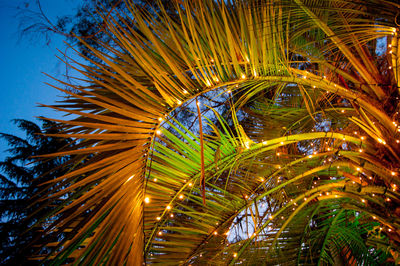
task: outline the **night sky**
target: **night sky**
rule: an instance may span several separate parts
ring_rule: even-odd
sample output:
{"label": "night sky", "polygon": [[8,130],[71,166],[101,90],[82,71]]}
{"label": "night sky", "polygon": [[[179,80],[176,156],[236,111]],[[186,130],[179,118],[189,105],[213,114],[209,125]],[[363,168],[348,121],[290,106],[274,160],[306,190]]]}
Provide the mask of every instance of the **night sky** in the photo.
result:
{"label": "night sky", "polygon": [[[50,36],[50,42],[47,42],[45,36],[39,33],[21,37],[19,27],[21,20],[21,16],[18,16],[19,11],[17,7],[28,3],[30,8],[36,10],[34,0],[0,0],[0,32],[2,37],[0,53],[0,78],[1,82],[0,99],[0,132],[14,134],[19,136],[23,136],[19,130],[9,121],[15,118],[21,118],[36,121],[34,117],[39,116],[55,117],[59,118],[63,114],[41,107],[37,107],[37,103],[41,103],[50,104],[56,101],[62,93],[43,83],[47,82],[54,83],[50,78],[43,74],[43,72],[47,73],[57,78],[63,79],[65,72],[65,66],[55,57],[60,54],[56,49],[64,50],[66,46],[63,42],[63,37],[54,34]],[[55,21],[57,16],[74,14],[80,0],[41,0],[43,10],[51,20]],[[7,147],[5,141],[0,141],[0,161],[5,155],[4,151]]]}

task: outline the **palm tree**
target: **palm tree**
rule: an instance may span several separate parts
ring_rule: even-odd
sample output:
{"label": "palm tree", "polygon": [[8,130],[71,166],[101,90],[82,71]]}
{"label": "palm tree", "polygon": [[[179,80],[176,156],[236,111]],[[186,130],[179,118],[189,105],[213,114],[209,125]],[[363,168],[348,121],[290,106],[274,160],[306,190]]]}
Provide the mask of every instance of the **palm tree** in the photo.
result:
{"label": "palm tree", "polygon": [[33,216],[29,216],[36,210],[37,205],[32,207],[30,198],[34,198],[40,189],[39,184],[52,179],[63,174],[59,167],[68,157],[51,159],[46,161],[39,162],[35,156],[56,152],[58,149],[65,148],[68,144],[70,140],[41,136],[47,133],[57,133],[57,129],[55,123],[42,120],[42,127],[33,122],[21,119],[16,119],[12,121],[27,135],[23,138],[9,134],[1,133],[0,137],[7,142],[10,147],[7,151],[10,155],[5,158],[0,164],[0,168],[4,175],[1,175],[0,200],[1,206],[0,213],[2,221],[0,225],[1,237],[1,258],[2,264],[16,265],[24,263],[32,250],[26,248],[35,236],[39,235],[38,231],[41,228],[35,228],[28,233],[26,232],[49,208],[40,211]]}
{"label": "palm tree", "polygon": [[[44,249],[33,258],[59,264],[66,262],[121,265],[160,264],[166,265],[191,264],[233,265],[237,263],[252,264],[377,264],[390,263],[399,258],[399,192],[400,139],[398,125],[399,74],[397,52],[398,35],[396,22],[399,5],[394,1],[373,0],[347,1],[286,0],[274,1],[199,1],[175,1],[176,12],[173,17],[163,10],[158,18],[130,3],[130,13],[115,19],[102,15],[113,45],[102,44],[108,53],[97,51],[81,40],[99,60],[90,60],[94,66],[74,65],[86,79],[83,86],[69,85],[73,90],[58,89],[70,95],[64,102],[50,107],[76,116],[69,120],[49,119],[63,125],[65,133],[47,135],[81,140],[77,147],[48,156],[70,156],[68,173],[46,183],[53,188],[40,200],[62,202],[44,218],[50,222],[42,234],[51,241],[37,241]],[[194,113],[195,122],[179,120],[179,114],[185,110]]]}

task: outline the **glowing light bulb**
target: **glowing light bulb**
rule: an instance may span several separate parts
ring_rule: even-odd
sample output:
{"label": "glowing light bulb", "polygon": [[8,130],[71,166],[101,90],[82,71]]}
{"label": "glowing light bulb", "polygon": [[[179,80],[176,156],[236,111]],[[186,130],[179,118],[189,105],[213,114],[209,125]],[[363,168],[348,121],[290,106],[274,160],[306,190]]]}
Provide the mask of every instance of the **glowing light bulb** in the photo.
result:
{"label": "glowing light bulb", "polygon": [[160,232],[159,230],[158,235],[161,236],[162,234],[161,230]]}
{"label": "glowing light bulb", "polygon": [[177,100],[177,104],[180,105],[182,104],[182,101],[181,100]]}
{"label": "glowing light bulb", "polygon": [[214,231],[213,235],[214,233],[214,235],[218,235],[217,231]]}
{"label": "glowing light bulb", "polygon": [[158,121],[162,122],[164,120],[162,119],[164,118],[160,117],[159,116]]}
{"label": "glowing light bulb", "polygon": [[191,187],[193,184],[190,182],[188,185]]}
{"label": "glowing light bulb", "polygon": [[362,153],[364,151],[361,149],[359,149],[359,152]]}
{"label": "glowing light bulb", "polygon": [[234,252],[233,257],[237,257],[237,253],[235,253]]}
{"label": "glowing light bulb", "polygon": [[174,214],[170,214],[170,217],[173,218],[174,216]]}
{"label": "glowing light bulb", "polygon": [[150,203],[150,198],[149,197],[145,197],[144,202],[146,203]]}
{"label": "glowing light bulb", "polygon": [[385,142],[380,138],[379,138],[376,140],[380,143],[381,143]]}
{"label": "glowing light bulb", "polygon": [[161,217],[156,217],[157,222],[158,221],[161,220]]}
{"label": "glowing light bulb", "polygon": [[243,72],[241,75],[241,79],[245,79],[246,77],[246,76]]}
{"label": "glowing light bulb", "polygon": [[157,131],[156,129],[156,134],[159,135],[163,134],[162,133],[162,131],[158,129]]}
{"label": "glowing light bulb", "polygon": [[169,205],[165,208],[168,210],[172,209],[171,208],[171,206]]}
{"label": "glowing light bulb", "polygon": [[179,199],[183,199],[184,198],[183,194],[180,194],[179,197]]}
{"label": "glowing light bulb", "polygon": [[392,176],[396,175],[396,173],[392,171],[391,174]]}
{"label": "glowing light bulb", "polygon": [[365,203],[365,199],[360,200],[364,203]]}

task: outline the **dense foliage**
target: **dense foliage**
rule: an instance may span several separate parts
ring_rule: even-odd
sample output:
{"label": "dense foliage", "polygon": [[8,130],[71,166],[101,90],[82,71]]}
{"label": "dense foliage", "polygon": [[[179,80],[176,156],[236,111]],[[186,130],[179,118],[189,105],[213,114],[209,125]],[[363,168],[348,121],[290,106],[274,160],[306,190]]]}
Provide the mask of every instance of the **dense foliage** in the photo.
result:
{"label": "dense foliage", "polygon": [[9,155],[4,160],[0,162],[0,167],[2,174],[0,174],[0,215],[1,219],[0,228],[1,235],[0,250],[1,263],[9,265],[18,265],[27,263],[27,259],[32,253],[33,249],[29,245],[32,240],[40,235],[41,227],[35,227],[28,230],[34,224],[48,211],[49,207],[38,210],[38,204],[33,205],[31,200],[40,197],[43,192],[40,184],[63,174],[63,170],[59,167],[66,161],[67,157],[54,158],[40,162],[36,156],[53,153],[62,148],[66,148],[71,140],[51,137],[44,137],[43,134],[57,133],[58,131],[55,123],[43,121],[42,127],[30,121],[19,119],[12,121],[26,134],[25,138],[3,133],[0,136],[11,147],[7,151]]}
{"label": "dense foliage", "polygon": [[[75,115],[69,120],[53,120],[63,126],[64,133],[49,136],[79,139],[75,147],[52,156],[72,156],[67,163],[68,172],[47,183],[54,188],[40,199],[57,202],[57,209],[45,216],[51,223],[46,226],[42,239],[34,244],[43,247],[35,258],[57,264],[68,262],[118,265],[163,264],[202,264],[222,265],[239,263],[252,265],[269,264],[385,264],[398,259],[400,210],[399,205],[400,130],[398,126],[399,107],[398,28],[396,21],[399,5],[394,1],[367,0],[337,1],[298,0],[262,1],[174,1],[168,12],[160,5],[155,13],[128,2],[121,12],[113,14],[99,8],[98,14],[108,42],[97,42],[101,49],[96,49],[84,38],[78,39],[87,49],[89,65],[73,64],[85,78],[83,85],[66,84],[71,90],[58,89],[71,97],[51,108]],[[193,113],[183,121],[179,114],[183,112]]]}

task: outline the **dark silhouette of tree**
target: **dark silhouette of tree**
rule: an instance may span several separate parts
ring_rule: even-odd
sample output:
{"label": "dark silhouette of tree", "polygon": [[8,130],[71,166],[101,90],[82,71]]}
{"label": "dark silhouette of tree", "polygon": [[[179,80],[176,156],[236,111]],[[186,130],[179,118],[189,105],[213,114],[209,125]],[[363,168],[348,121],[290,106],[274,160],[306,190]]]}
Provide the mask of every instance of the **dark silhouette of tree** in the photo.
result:
{"label": "dark silhouette of tree", "polygon": [[40,195],[41,186],[39,184],[52,179],[60,175],[63,171],[60,166],[69,157],[61,157],[44,160],[39,163],[35,156],[53,153],[64,147],[68,146],[71,140],[44,136],[41,134],[50,134],[59,132],[56,123],[41,120],[41,126],[33,122],[21,119],[16,119],[12,121],[26,134],[25,138],[3,133],[0,133],[0,138],[6,141],[10,149],[7,150],[8,155],[4,160],[0,162],[0,215],[1,219],[0,228],[0,259],[2,264],[15,265],[25,264],[24,263],[32,249],[27,247],[30,242],[38,233],[42,228],[38,227],[30,228],[37,220],[37,217],[41,216],[52,207],[43,208],[35,213],[37,205],[32,205],[31,199],[36,195]]}

